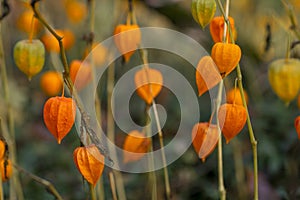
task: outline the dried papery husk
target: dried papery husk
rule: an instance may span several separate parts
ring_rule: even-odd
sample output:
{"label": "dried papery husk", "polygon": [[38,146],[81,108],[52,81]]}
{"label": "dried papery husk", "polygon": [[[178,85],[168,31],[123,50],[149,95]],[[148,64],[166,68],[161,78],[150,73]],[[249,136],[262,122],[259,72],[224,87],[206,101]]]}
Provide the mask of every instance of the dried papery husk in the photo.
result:
{"label": "dried papery husk", "polygon": [[74,150],[73,154],[73,158],[77,168],[82,175],[88,182],[94,186],[95,186],[101,176],[103,172],[104,166],[104,157],[99,151],[97,147],[93,144],[85,147],[79,147]]}
{"label": "dried papery husk", "polygon": [[216,4],[215,0],[192,0],[192,4],[191,9],[192,15],[195,21],[203,27],[201,28],[205,28],[210,22],[214,16],[216,11]]}
{"label": "dried papery husk", "polygon": [[13,51],[14,60],[16,65],[22,72],[26,74],[29,80],[35,75],[39,73],[42,69],[44,65],[45,61],[45,49],[43,44],[40,40],[34,39],[36,40],[21,40],[16,43],[14,47],[14,53]]}
{"label": "dried papery husk", "polygon": [[239,46],[235,44],[225,43],[217,42],[219,43],[215,43],[213,47],[211,52],[211,56],[213,60],[217,66],[222,77],[225,77],[235,69],[241,58],[241,50]]}
{"label": "dried papery husk", "polygon": [[218,117],[220,126],[223,134],[226,140],[226,143],[229,143],[231,139],[232,139],[238,134],[239,134],[245,125],[247,120],[247,112],[244,106],[236,104],[230,104],[226,103],[226,104],[221,105],[218,112]]}
{"label": "dried papery husk", "polygon": [[[46,33],[41,37],[41,41],[44,43],[45,47],[48,52],[54,52],[59,53],[60,51],[59,43],[57,39],[50,33]],[[72,48],[75,42],[75,37],[72,31],[68,29],[60,30],[62,29],[56,29],[55,31],[59,36],[63,38],[62,40],[64,47],[65,50],[68,50]]]}
{"label": "dried papery husk", "polygon": [[0,160],[0,168],[2,181],[4,182],[8,180],[9,180],[13,173],[12,164],[10,160],[8,159],[4,159],[6,158]]}
{"label": "dried papery husk", "polygon": [[6,142],[2,139],[0,139],[0,160],[4,158],[6,151]]}
{"label": "dried papery husk", "polygon": [[209,122],[202,122],[195,125],[194,126],[192,132],[192,140],[193,146],[200,159],[204,162],[207,156],[212,153],[216,146],[218,142],[219,138],[219,133],[218,128],[216,125],[208,123]]}
{"label": "dried papery husk", "polygon": [[196,73],[196,83],[198,88],[199,96],[200,96],[218,84],[222,79],[222,78],[218,69],[214,62],[210,56],[204,56],[199,62],[197,66]]}
{"label": "dried papery husk", "polygon": [[72,23],[77,24],[83,21],[87,15],[88,13],[88,9],[85,3],[75,0],[70,0],[72,1],[67,1],[65,4],[66,13],[68,18]]}
{"label": "dried papery husk", "polygon": [[297,134],[298,136],[299,141],[300,139],[300,116],[297,116],[295,119],[294,123]]}
{"label": "dried papery husk", "polygon": [[163,77],[160,71],[159,71],[155,69],[148,68],[144,68],[138,71],[137,71],[134,78],[136,89],[137,94],[148,104],[151,104],[153,100],[160,92],[162,88],[163,82]]}
{"label": "dried papery husk", "polygon": [[70,65],[70,77],[75,87],[79,92],[81,90],[88,85],[92,78],[92,70],[91,66],[88,62],[84,61],[85,62],[78,60],[73,60]]}
{"label": "dried papery husk", "polygon": [[48,71],[44,73],[43,74],[40,79],[40,86],[43,92],[48,96],[55,96],[62,92],[63,85],[63,81],[62,74],[56,71]]}
{"label": "dried papery husk", "polygon": [[268,72],[269,81],[272,88],[278,97],[288,105],[290,102],[296,98],[299,92],[300,88],[300,63],[299,59],[291,58],[287,59],[279,59],[274,61],[269,65]]}
{"label": "dried papery husk", "polygon": [[[224,17],[222,16],[217,16],[213,18],[210,23],[210,33],[214,42],[216,43],[219,42],[223,42],[224,28]],[[229,16],[228,18],[230,23],[231,30],[234,40],[238,39],[237,38],[237,33],[234,24],[234,20],[233,18]],[[229,43],[231,43],[230,35],[229,33],[229,29],[227,29],[226,39],[225,41]]]}
{"label": "dried papery husk", "polygon": [[118,25],[117,25],[114,31],[114,40],[117,48],[123,56],[126,63],[127,62],[128,62],[135,51],[138,47],[141,41],[141,32],[139,26],[136,24],[129,25],[127,24],[120,24]]}
{"label": "dried papery husk", "polygon": [[58,143],[59,144],[60,144],[62,139],[68,134],[72,127],[75,121],[76,109],[75,102],[70,98],[65,97],[61,97],[55,96],[57,97],[52,97],[48,99],[44,105],[43,115],[44,117],[44,122],[47,128],[50,132],[56,139]]}
{"label": "dried papery husk", "polygon": [[[243,103],[240,90],[238,88],[234,88],[230,90],[226,93],[226,97],[227,103],[233,104],[234,103],[238,105],[243,105]],[[249,99],[248,94],[243,88],[243,91],[245,98],[247,105],[249,101]]]}
{"label": "dried papery husk", "polygon": [[125,140],[123,146],[123,162],[126,163],[133,162],[141,159],[149,150],[151,146],[151,142],[150,138],[148,138],[142,133],[136,130],[129,132]]}
{"label": "dried papery husk", "polygon": [[42,28],[42,26],[38,19],[37,20],[34,16],[34,12],[30,9],[31,10],[26,10],[20,14],[20,15],[17,20],[16,24],[18,29],[28,34],[32,33],[34,37]]}

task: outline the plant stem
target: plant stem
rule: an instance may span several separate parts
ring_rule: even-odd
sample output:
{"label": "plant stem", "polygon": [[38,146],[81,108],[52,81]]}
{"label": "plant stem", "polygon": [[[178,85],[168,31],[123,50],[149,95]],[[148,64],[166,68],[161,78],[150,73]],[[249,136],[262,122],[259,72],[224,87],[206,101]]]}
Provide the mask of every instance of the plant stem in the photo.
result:
{"label": "plant stem", "polygon": [[91,197],[91,200],[96,200],[97,198],[96,199],[96,194],[94,188],[95,187],[91,184],[89,184],[90,193]]}
{"label": "plant stem", "polygon": [[151,197],[152,200],[157,200],[157,181],[156,174],[154,170],[154,165],[153,148],[153,142],[151,134],[152,130],[151,129],[150,120],[148,116],[148,112],[150,107],[148,106],[150,105],[146,104],[146,110],[147,120],[146,124],[147,126],[146,131],[146,135],[150,140],[150,148],[149,150],[150,156],[148,160],[148,164],[150,172],[149,173],[149,177],[150,181],[149,182],[151,189],[152,194]]}
{"label": "plant stem", "polygon": [[216,102],[215,110],[216,114],[216,118],[219,135],[218,146],[218,173],[219,191],[220,199],[222,200],[226,200],[226,190],[224,185],[223,168],[223,159],[222,142],[222,138],[221,131],[218,118],[218,112],[221,102],[222,95],[222,91],[224,84],[222,79],[221,82],[219,84],[218,94]]}
{"label": "plant stem", "polygon": [[[9,130],[9,134],[8,134],[6,139],[8,142],[10,153],[10,157],[13,163],[17,163],[16,149],[15,134],[15,127],[14,116],[11,104],[10,94],[8,81],[6,68],[6,64],[3,45],[2,32],[2,23],[0,23],[0,66],[1,78],[4,91],[4,99],[6,104],[7,112],[7,116],[6,116],[8,124]],[[18,172],[14,172],[12,177],[11,180],[10,195],[10,199],[14,199],[18,198],[18,200],[24,200],[22,188],[19,178]]]}
{"label": "plant stem", "polygon": [[[90,0],[88,1],[87,1],[89,9],[89,24],[90,28],[89,39],[88,44],[89,52],[91,52],[93,48],[94,38],[95,21],[95,17],[96,1],[94,0]],[[101,176],[99,180],[97,186],[96,184],[96,189],[99,200],[104,200],[105,198],[105,194],[103,182],[103,176]],[[101,124],[101,102],[99,96],[100,95],[96,95],[95,102],[95,106],[97,121],[98,119],[99,124]],[[90,63],[92,70],[92,78],[93,88],[97,90],[97,85],[95,75],[95,70],[94,55],[93,53],[91,57],[90,55]],[[101,141],[101,134],[97,134],[97,135],[100,139]]]}
{"label": "plant stem", "polygon": [[116,186],[113,173],[111,170],[109,173],[109,176],[110,184],[112,192],[113,200],[117,200],[118,199],[117,196],[116,190]]}
{"label": "plant stem", "polygon": [[[154,117],[155,119],[158,132],[160,146],[161,148],[161,154],[162,158],[164,175],[165,183],[166,197],[167,199],[171,199],[171,189],[170,185],[168,172],[166,158],[164,149],[163,134],[162,132],[158,114],[156,104],[154,99],[152,96],[152,104],[154,113]],[[139,51],[144,65],[143,65],[144,70],[146,70],[146,78],[148,79],[147,82],[150,83],[147,71],[149,67],[148,64],[147,50],[140,48]],[[152,93],[152,86],[153,85],[149,84],[149,87],[151,95],[153,96]]]}
{"label": "plant stem", "polygon": [[[248,108],[246,101],[244,92],[243,87],[242,79],[242,75],[239,63],[236,68],[238,83],[238,85],[240,92],[243,104],[244,108],[245,107],[247,115],[247,120],[248,130],[250,141],[252,146],[253,158],[253,168],[254,184],[253,182],[254,195],[253,199],[256,200],[258,200],[258,168],[257,149],[257,142],[255,138],[249,113]],[[228,19],[220,1],[221,0],[217,0],[218,5],[221,12],[227,25],[232,43],[235,44],[231,29],[229,20]]]}
{"label": "plant stem", "polygon": [[57,191],[51,182],[48,181],[29,172],[19,166],[15,164],[14,163],[14,167],[19,171],[26,175],[35,181],[45,186],[47,190],[48,191],[58,200],[63,200],[63,199]]}
{"label": "plant stem", "polygon": [[253,185],[254,193],[254,200],[258,200],[258,167],[257,148],[257,142],[255,138],[249,113],[245,97],[243,88],[242,79],[242,74],[240,69],[240,65],[238,63],[237,67],[238,85],[241,95],[244,108],[245,107],[247,115],[247,121],[248,129],[250,140],[252,146],[253,158],[253,171],[254,181]]}
{"label": "plant stem", "polygon": [[294,12],[293,7],[290,2],[283,0],[282,1],[283,5],[287,8],[289,17],[291,22],[291,26],[290,28],[294,33],[298,39],[299,41],[300,39],[300,33],[298,28],[297,23],[296,17]]}
{"label": "plant stem", "polygon": [[[114,86],[114,81],[115,67],[113,63],[109,66],[108,70],[107,91],[107,135],[109,140],[113,143],[115,142],[115,126],[113,117],[112,113],[114,110],[114,99],[112,98],[112,94]],[[119,199],[126,200],[126,195],[121,172],[120,172],[116,170],[112,170],[113,173],[116,179],[116,186]],[[117,154],[114,147],[109,147],[109,151],[113,158],[117,158]],[[118,161],[117,159],[113,162],[117,169],[118,167]]]}
{"label": "plant stem", "polygon": [[[219,191],[220,199],[222,200],[226,200],[226,190],[224,185],[223,160],[222,140],[222,135],[219,122],[218,115],[218,111],[220,107],[221,103],[222,95],[222,90],[224,86],[224,83],[222,79],[221,82],[220,81],[219,86],[217,98],[215,108],[217,125],[219,134],[218,147],[218,172],[219,178],[218,176],[219,187]],[[227,25],[228,24],[224,23],[223,36],[223,42],[227,42]],[[229,11],[230,0],[226,0],[226,6],[225,15],[228,19]]]}
{"label": "plant stem", "polygon": [[235,170],[236,182],[238,195],[238,199],[247,199],[247,192],[245,180],[245,172],[244,167],[242,154],[241,150],[241,146],[239,140],[235,139],[234,141],[233,139],[231,143],[233,148],[233,153]]}

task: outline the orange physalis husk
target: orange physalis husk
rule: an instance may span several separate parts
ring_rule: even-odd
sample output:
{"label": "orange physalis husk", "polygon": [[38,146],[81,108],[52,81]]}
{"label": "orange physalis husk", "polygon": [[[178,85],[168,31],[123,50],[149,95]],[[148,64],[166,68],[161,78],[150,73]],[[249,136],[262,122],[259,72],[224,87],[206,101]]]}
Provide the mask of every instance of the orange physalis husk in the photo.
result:
{"label": "orange physalis husk", "polygon": [[[217,16],[212,19],[210,23],[210,33],[214,42],[216,43],[218,42],[222,42],[224,31],[224,17],[222,16]],[[232,17],[228,17],[230,24],[231,29],[234,39],[235,41],[237,37],[237,35],[236,30],[234,24],[234,20]],[[227,42],[231,43],[231,39],[229,39],[229,30],[227,30],[227,34],[226,41]]]}
{"label": "orange physalis husk", "polygon": [[[235,101],[235,104],[239,105],[243,105],[241,94],[239,89],[237,88],[229,90],[226,94],[227,103],[229,103],[233,104]],[[247,105],[249,100],[247,92],[244,89],[244,94]]]}
{"label": "orange physalis husk", "polygon": [[65,5],[66,13],[68,18],[71,22],[76,24],[77,23],[81,22],[87,15],[88,11],[86,4],[82,2],[80,2],[76,0],[71,0],[73,1],[67,1]]}
{"label": "orange physalis husk", "polygon": [[220,126],[223,134],[226,140],[226,143],[230,143],[228,142],[237,135],[242,130],[246,123],[247,118],[247,114],[246,109],[242,105],[232,104],[226,104],[228,103],[221,105],[218,112],[218,117]]}
{"label": "orange physalis husk", "polygon": [[0,165],[1,177],[3,182],[7,181],[12,175],[13,172],[12,165],[11,161],[8,159],[3,159],[1,160],[0,161]]}
{"label": "orange physalis husk", "polygon": [[85,87],[91,80],[92,71],[91,66],[88,62],[83,62],[79,60],[73,60],[70,65],[70,77],[76,88],[79,91]]}
{"label": "orange physalis husk", "polygon": [[136,49],[137,49],[141,41],[141,32],[139,26],[135,24],[131,25],[127,25],[121,24],[119,25],[117,25],[114,31],[114,39],[116,46],[122,55],[123,55],[125,62],[128,62]]}
{"label": "orange physalis husk", "polygon": [[[51,33],[47,33],[41,37],[41,39],[45,46],[47,51],[51,52],[52,51],[58,53],[60,52],[59,42],[57,40]],[[64,30],[55,30],[58,35],[64,38],[62,40],[65,50],[66,50],[70,49],[73,45],[75,41],[75,37],[71,30],[66,29]]]}
{"label": "orange physalis husk", "polygon": [[299,116],[295,118],[295,122],[294,123],[296,131],[298,135],[298,139],[300,140],[300,116]]}
{"label": "orange physalis husk", "polygon": [[198,123],[193,127],[192,134],[192,140],[193,146],[200,159],[204,162],[207,156],[212,153],[216,146],[218,142],[219,138],[218,128],[216,125],[208,123],[209,122],[200,122],[202,123]]}
{"label": "orange physalis husk", "polygon": [[35,35],[41,30],[42,26],[39,21],[39,20],[34,17],[34,12],[30,9],[25,11],[18,17],[17,22],[17,28],[22,31],[28,33],[28,34],[31,33],[33,34],[33,37]]}
{"label": "orange physalis husk", "polygon": [[215,43],[213,47],[211,52],[211,56],[218,68],[222,77],[224,77],[228,75],[229,73],[233,71],[239,62],[241,57],[241,50],[239,46],[235,44],[225,43],[217,42],[219,43]]}
{"label": "orange physalis husk", "polygon": [[100,44],[96,44],[96,43],[92,45],[92,49],[88,47],[85,49],[84,54],[84,59],[86,59],[86,57],[91,56],[96,67],[100,67],[103,66],[103,65],[108,58],[108,49],[104,46]]}
{"label": "orange physalis husk", "polygon": [[137,71],[135,75],[135,80],[134,78],[137,93],[147,104],[151,104],[154,98],[158,95],[162,88],[163,82],[163,77],[160,71],[153,69],[148,68],[144,68],[138,71]]}
{"label": "orange physalis husk", "polygon": [[82,175],[88,182],[94,186],[95,186],[97,182],[101,176],[104,168],[104,157],[99,151],[97,147],[94,144],[89,146],[83,147],[79,147],[74,150],[73,154],[73,158],[77,168]]}
{"label": "orange physalis husk", "polygon": [[62,90],[63,84],[63,79],[61,73],[54,71],[48,71],[43,74],[40,79],[40,86],[43,92],[48,96],[55,96],[59,94]]}
{"label": "orange physalis husk", "polygon": [[76,110],[75,102],[71,98],[63,97],[64,96],[60,97],[56,96],[58,97],[52,97],[47,100],[44,106],[43,117],[44,115],[44,122],[47,128],[50,132],[56,139],[58,143],[59,144],[60,144],[62,139],[68,134],[71,129],[73,125],[75,120]]}
{"label": "orange physalis husk", "polygon": [[6,144],[4,140],[0,139],[0,160],[3,159],[6,151]]}
{"label": "orange physalis husk", "polygon": [[149,138],[145,137],[145,135],[136,130],[129,132],[128,134],[123,145],[123,162],[126,163],[135,161],[139,160],[147,153],[149,149],[151,144],[151,140]]}
{"label": "orange physalis husk", "polygon": [[212,88],[219,83],[222,79],[216,65],[210,56],[204,56],[199,62],[197,66],[196,75],[196,83],[198,88],[199,96],[200,96],[210,89]]}

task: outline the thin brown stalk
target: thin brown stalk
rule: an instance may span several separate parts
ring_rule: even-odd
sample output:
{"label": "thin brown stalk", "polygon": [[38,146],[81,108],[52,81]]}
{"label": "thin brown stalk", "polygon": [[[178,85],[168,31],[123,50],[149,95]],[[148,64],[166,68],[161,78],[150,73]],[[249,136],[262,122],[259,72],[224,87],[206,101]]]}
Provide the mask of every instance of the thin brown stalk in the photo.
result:
{"label": "thin brown stalk", "polygon": [[57,200],[63,200],[63,199],[56,189],[52,183],[47,180],[44,179],[32,173],[27,171],[21,167],[15,164],[14,163],[14,168],[16,169],[22,173],[26,175],[30,178],[37,182],[38,183],[46,187],[47,191],[53,195]]}
{"label": "thin brown stalk", "polygon": [[150,140],[150,145],[149,152],[150,156],[148,159],[148,167],[150,171],[149,174],[149,182],[151,193],[151,199],[153,200],[157,200],[157,182],[156,173],[154,170],[154,164],[153,147],[153,141],[151,135],[151,131],[152,133],[150,122],[150,118],[148,117],[149,105],[146,105],[146,111],[147,119],[146,126],[147,124],[146,131],[146,135]]}
{"label": "thin brown stalk", "polygon": [[110,183],[112,194],[113,200],[117,200],[118,199],[117,196],[116,187],[114,186],[116,186],[114,178],[114,175],[112,171],[109,172],[109,177]]}

